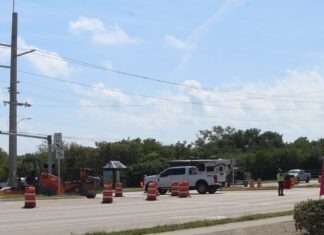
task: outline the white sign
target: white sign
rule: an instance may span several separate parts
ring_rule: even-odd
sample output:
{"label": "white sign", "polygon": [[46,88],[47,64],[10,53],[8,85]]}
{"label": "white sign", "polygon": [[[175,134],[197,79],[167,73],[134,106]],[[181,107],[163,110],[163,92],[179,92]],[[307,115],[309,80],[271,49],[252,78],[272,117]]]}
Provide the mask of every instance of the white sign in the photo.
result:
{"label": "white sign", "polygon": [[59,159],[64,159],[64,151],[62,137],[62,133],[54,133],[54,147],[56,155],[56,158]]}
{"label": "white sign", "polygon": [[61,160],[64,159],[64,149],[57,149],[55,150],[56,156],[56,158]]}

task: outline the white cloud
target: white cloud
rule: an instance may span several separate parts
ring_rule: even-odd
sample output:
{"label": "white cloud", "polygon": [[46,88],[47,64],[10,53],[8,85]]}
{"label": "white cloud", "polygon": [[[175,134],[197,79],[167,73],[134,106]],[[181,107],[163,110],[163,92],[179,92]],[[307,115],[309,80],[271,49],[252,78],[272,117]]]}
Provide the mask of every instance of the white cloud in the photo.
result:
{"label": "white cloud", "polygon": [[[26,50],[35,49],[41,52],[42,53],[36,52],[24,55],[23,57],[27,59],[35,68],[37,70],[44,75],[49,76],[68,76],[72,73],[73,69],[69,64],[68,62],[64,61],[58,53],[44,50],[37,47],[38,46],[28,45],[23,39],[19,37],[18,40],[18,48],[21,48],[25,50],[19,50],[18,49],[18,53],[26,52],[24,51]],[[45,52],[45,54],[43,53],[42,52]]]}
{"label": "white cloud", "polygon": [[131,38],[125,31],[118,26],[112,27],[105,27],[104,23],[98,19],[89,18],[81,17],[77,20],[69,23],[69,28],[72,33],[79,34],[83,32],[90,32],[93,43],[108,45],[129,44],[137,43],[139,40],[135,38]]}
{"label": "white cloud", "polygon": [[222,20],[225,15],[233,9],[238,7],[244,4],[246,0],[225,0],[225,2],[217,9],[215,13],[204,22],[192,31],[192,33],[183,41],[179,40],[174,36],[165,36],[165,41],[170,45],[176,48],[180,48],[184,50],[184,53],[179,64],[177,66],[176,71],[184,68],[191,59],[200,42],[213,27],[221,20]]}
{"label": "white cloud", "polygon": [[[81,104],[108,104],[105,108],[100,107],[94,108],[81,108],[81,114],[95,119],[108,120],[112,123],[120,122],[132,127],[133,131],[139,135],[144,131],[150,130],[156,134],[163,127],[163,132],[176,133],[174,128],[188,131],[188,124],[193,129],[191,134],[197,133],[199,129],[209,129],[214,125],[231,126],[238,129],[257,128],[274,131],[284,134],[286,140],[293,140],[302,135],[315,139],[323,135],[320,127],[323,123],[322,118],[324,113],[321,93],[324,89],[324,76],[316,71],[301,72],[297,71],[288,71],[286,76],[270,85],[252,83],[240,85],[235,84],[230,92],[217,89],[210,91],[202,90],[201,84],[195,80],[185,81],[183,84],[194,89],[184,88],[183,87],[172,93],[163,91],[156,95],[171,100],[181,100],[189,103],[170,102],[153,99],[146,99],[121,93],[117,93],[110,90],[103,84],[95,84],[89,93],[93,98],[82,100]],[[144,107],[131,107],[138,104]],[[224,84],[229,90],[231,85]],[[113,103],[118,106],[108,106]]]}
{"label": "white cloud", "polygon": [[164,40],[166,43],[167,44],[178,49],[185,49],[189,46],[186,43],[186,42],[180,40],[173,36],[168,35],[164,37]]}
{"label": "white cloud", "polygon": [[70,22],[69,25],[70,31],[73,33],[80,33],[83,31],[95,32],[102,31],[106,31],[106,29],[103,23],[98,19],[93,19],[82,17],[81,16],[78,20]]}

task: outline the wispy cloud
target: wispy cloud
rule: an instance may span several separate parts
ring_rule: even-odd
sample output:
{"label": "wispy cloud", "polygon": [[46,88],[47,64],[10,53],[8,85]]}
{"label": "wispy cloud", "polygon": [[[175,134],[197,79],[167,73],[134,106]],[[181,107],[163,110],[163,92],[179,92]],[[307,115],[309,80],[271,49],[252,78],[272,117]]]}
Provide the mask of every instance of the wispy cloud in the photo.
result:
{"label": "wispy cloud", "polygon": [[80,34],[84,32],[88,32],[91,34],[91,38],[94,43],[108,45],[127,44],[131,44],[139,42],[138,38],[133,38],[128,35],[124,30],[117,25],[113,27],[106,27],[102,21],[95,18],[91,18],[81,17],[77,20],[73,21],[69,23],[69,31],[76,34]]}
{"label": "wispy cloud", "polygon": [[[324,75],[315,70],[305,71],[288,70],[286,76],[270,85],[264,84],[247,83],[239,85],[224,84],[213,91],[205,91],[199,82],[194,80],[185,81],[184,85],[194,88],[190,89],[183,87],[174,92],[162,91],[156,95],[169,100],[181,100],[188,103],[166,102],[155,99],[143,99],[139,97],[114,92],[110,90],[103,84],[94,85],[89,94],[91,98],[82,100],[82,104],[112,103],[118,105],[104,108],[82,108],[81,113],[89,118],[116,121],[129,124],[136,133],[152,128],[158,131],[162,126],[165,131],[172,133],[175,126],[186,129],[187,123],[208,129],[213,125],[232,126],[239,129],[254,128],[282,132],[287,140],[292,140],[302,133],[306,133],[309,138],[313,139],[321,136],[322,132],[320,127],[323,123],[322,117],[324,113],[321,93],[324,89]],[[226,87],[232,92],[221,92],[222,87]],[[130,108],[140,103],[141,107]],[[206,105],[194,105],[198,103]]]}
{"label": "wispy cloud", "polygon": [[233,9],[238,7],[244,4],[246,0],[226,0],[217,10],[213,15],[195,29],[192,32],[185,40],[178,39],[174,36],[170,35],[164,37],[165,42],[174,47],[177,48],[185,49],[181,60],[178,65],[176,70],[180,69],[186,66],[186,65],[191,59],[195,51],[198,47],[200,42],[213,27],[221,20],[222,20],[225,15]]}
{"label": "wispy cloud", "polygon": [[66,77],[70,75],[73,71],[73,69],[68,62],[67,62],[56,52],[49,51],[42,49],[41,49],[36,46],[27,44],[23,38],[19,37],[18,40],[18,47],[24,49],[24,51],[17,51],[20,52],[24,52],[25,50],[34,49],[48,53],[56,57],[54,58],[50,56],[42,56],[36,53],[31,53],[24,56],[34,67],[37,71],[44,75],[51,76],[64,76]]}
{"label": "wispy cloud", "polygon": [[180,40],[173,36],[170,36],[168,35],[164,37],[164,40],[166,43],[167,44],[174,47],[178,49],[184,49],[188,48],[188,44],[187,46],[186,42]]}

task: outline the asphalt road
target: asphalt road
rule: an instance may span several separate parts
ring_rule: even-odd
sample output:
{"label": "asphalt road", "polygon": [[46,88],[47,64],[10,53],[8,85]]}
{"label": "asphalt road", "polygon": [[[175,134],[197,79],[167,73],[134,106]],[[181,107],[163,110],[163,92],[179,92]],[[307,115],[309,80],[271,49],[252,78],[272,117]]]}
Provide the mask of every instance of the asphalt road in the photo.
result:
{"label": "asphalt road", "polygon": [[36,209],[22,209],[24,203],[21,201],[0,202],[0,234],[30,235],[47,234],[82,234],[89,231],[116,231],[135,228],[149,227],[160,224],[168,224],[207,219],[215,219],[239,216],[258,213],[282,211],[292,209],[295,203],[310,198],[318,199],[319,195],[319,188],[294,188],[296,189],[286,190],[284,197],[278,197],[276,191],[269,190],[259,191],[248,191],[218,192],[213,195],[208,194],[204,195],[199,195],[193,191],[189,198],[179,198],[168,195],[159,196],[157,201],[145,201],[146,196],[143,192],[125,193],[123,198],[114,198],[113,204],[101,204],[101,198],[91,199],[71,199],[49,200],[38,200]]}

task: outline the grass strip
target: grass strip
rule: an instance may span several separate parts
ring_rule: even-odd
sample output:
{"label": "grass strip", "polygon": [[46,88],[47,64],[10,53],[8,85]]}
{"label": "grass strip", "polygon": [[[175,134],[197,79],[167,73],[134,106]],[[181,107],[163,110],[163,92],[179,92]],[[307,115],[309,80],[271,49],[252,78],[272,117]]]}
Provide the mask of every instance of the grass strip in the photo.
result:
{"label": "grass strip", "polygon": [[248,221],[264,219],[276,217],[283,216],[293,215],[293,210],[288,211],[276,212],[272,213],[256,214],[243,216],[235,218],[230,218],[209,220],[205,220],[189,222],[179,224],[161,225],[148,228],[135,229],[129,230],[110,232],[99,231],[97,232],[89,232],[84,235],[137,235],[150,234],[168,232],[179,230],[197,228],[231,223]]}

